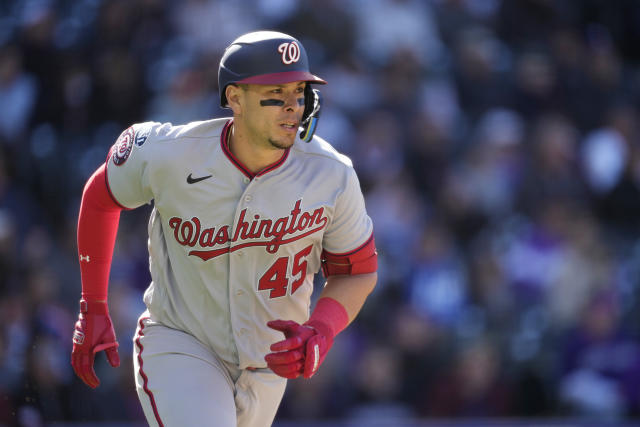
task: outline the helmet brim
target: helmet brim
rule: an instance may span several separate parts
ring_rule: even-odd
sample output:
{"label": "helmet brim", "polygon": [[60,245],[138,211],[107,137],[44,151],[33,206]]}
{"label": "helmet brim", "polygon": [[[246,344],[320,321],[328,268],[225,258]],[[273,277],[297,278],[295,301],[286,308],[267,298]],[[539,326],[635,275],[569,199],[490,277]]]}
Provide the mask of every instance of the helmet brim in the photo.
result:
{"label": "helmet brim", "polygon": [[236,81],[236,83],[245,84],[256,84],[271,85],[282,84],[299,81],[305,81],[311,83],[322,84],[326,84],[327,82],[320,78],[306,71],[290,71],[286,72],[282,72],[258,75],[249,77]]}

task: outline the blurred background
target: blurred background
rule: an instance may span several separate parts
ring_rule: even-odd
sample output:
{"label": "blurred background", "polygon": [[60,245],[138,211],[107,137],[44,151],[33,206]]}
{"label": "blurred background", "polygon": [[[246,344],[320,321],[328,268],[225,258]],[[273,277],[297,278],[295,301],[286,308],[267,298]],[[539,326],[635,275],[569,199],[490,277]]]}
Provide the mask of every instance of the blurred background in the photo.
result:
{"label": "blurred background", "polygon": [[122,130],[134,123],[150,120],[180,123],[230,115],[218,107],[217,68],[224,47],[242,33],[259,29],[281,30],[300,38],[308,51],[313,71],[328,81],[318,134],[353,159],[373,222],[379,255],[379,283],[357,320],[337,340],[320,372],[311,381],[291,380],[275,424],[280,426],[383,425],[545,425],[629,425],[640,418],[640,1],[469,0],[184,0],[20,0],[0,2],[0,426],[145,425],[133,385],[131,340],[149,278],[145,229],[151,206],[123,213],[111,272],[110,305],[120,344],[122,368],[112,370],[100,355],[95,366],[103,385],[93,392],[74,376],[70,365],[71,337],[80,291],[75,229],[82,188]]}

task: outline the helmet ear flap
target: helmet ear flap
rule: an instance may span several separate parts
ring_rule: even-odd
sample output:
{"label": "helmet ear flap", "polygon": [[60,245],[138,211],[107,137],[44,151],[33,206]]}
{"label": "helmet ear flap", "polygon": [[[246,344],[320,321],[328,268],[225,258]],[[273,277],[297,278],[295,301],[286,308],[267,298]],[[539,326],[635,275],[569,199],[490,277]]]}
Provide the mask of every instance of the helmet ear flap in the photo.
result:
{"label": "helmet ear flap", "polygon": [[300,138],[306,142],[310,142],[315,132],[320,114],[320,111],[322,103],[322,98],[319,90],[315,89],[312,89],[311,85],[307,83],[304,90],[305,100],[305,107],[302,118],[301,124],[302,130],[301,128]]}

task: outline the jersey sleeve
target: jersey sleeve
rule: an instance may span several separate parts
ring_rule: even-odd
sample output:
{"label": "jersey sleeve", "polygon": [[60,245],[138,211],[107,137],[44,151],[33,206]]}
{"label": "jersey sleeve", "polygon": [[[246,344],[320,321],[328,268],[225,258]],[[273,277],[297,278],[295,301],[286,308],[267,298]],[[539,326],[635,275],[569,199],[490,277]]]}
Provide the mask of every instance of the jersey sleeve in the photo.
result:
{"label": "jersey sleeve", "polygon": [[115,143],[111,148],[107,157],[107,186],[112,197],[123,208],[132,209],[150,202],[153,196],[149,180],[149,173],[150,161],[153,155],[152,142],[153,136],[160,124],[149,122],[133,125],[122,132]]}
{"label": "jersey sleeve", "polygon": [[373,235],[373,224],[366,211],[364,199],[357,176],[353,168],[349,168],[343,192],[338,196],[332,220],[324,236],[323,243],[322,263],[325,276],[336,274],[357,274],[373,272],[377,270],[377,257]]}

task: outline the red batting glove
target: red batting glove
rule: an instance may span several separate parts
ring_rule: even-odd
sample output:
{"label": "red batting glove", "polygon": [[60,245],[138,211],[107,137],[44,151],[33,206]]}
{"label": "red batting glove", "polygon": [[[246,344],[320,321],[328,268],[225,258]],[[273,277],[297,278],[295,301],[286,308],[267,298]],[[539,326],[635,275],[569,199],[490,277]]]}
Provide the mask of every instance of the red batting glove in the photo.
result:
{"label": "red batting glove", "polygon": [[94,371],[94,357],[97,352],[104,350],[111,367],[117,367],[121,364],[117,349],[118,345],[110,316],[108,312],[107,303],[103,301],[87,301],[83,299],[80,302],[80,309],[79,318],[76,323],[73,338],[73,348],[71,358],[71,363],[77,376],[91,388],[96,388],[100,382]]}
{"label": "red batting glove", "polygon": [[267,323],[270,328],[283,332],[285,336],[285,340],[274,343],[270,348],[273,353],[267,354],[265,360],[269,368],[278,375],[290,379],[294,379],[301,375],[308,379],[312,377],[320,366],[333,343],[333,335],[331,329],[321,321],[313,320],[301,325],[293,321],[275,320]]}
{"label": "red batting glove", "polygon": [[305,365],[303,375],[306,379],[310,378],[315,374],[322,363],[333,344],[334,336],[330,327],[325,323],[318,320],[310,320],[303,325],[313,328],[317,333],[309,339],[306,344],[306,352]]}

